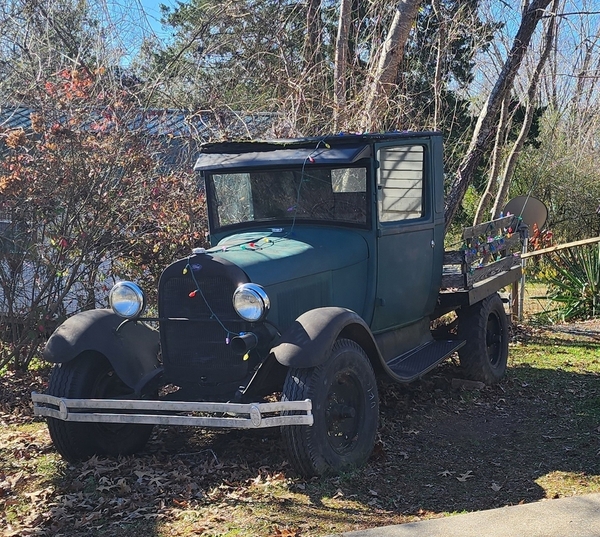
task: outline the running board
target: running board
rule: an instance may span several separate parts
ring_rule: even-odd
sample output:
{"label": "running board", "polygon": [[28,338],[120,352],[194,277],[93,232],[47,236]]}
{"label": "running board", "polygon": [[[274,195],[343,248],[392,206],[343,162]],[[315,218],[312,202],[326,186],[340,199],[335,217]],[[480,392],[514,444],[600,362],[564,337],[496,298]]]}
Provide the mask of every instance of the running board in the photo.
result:
{"label": "running board", "polygon": [[432,340],[393,359],[386,364],[388,370],[388,374],[398,382],[407,383],[416,380],[432,369],[454,352],[463,346],[466,342],[463,340]]}

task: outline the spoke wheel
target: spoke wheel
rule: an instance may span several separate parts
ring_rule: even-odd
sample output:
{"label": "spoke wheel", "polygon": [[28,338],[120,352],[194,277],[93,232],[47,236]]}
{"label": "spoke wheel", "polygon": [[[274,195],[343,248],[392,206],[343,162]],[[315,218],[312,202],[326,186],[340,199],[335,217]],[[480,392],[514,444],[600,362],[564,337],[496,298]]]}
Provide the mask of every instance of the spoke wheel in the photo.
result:
{"label": "spoke wheel", "polygon": [[300,474],[307,477],[335,473],[363,465],[373,449],[378,421],[378,396],[375,376],[368,358],[361,347],[351,340],[341,339],[334,344],[330,358],[317,367],[306,369],[291,369],[288,373],[283,392],[283,400],[296,400],[311,399],[313,406],[314,425],[310,426],[290,426],[282,427],[283,438],[292,464]]}
{"label": "spoke wheel", "polygon": [[461,364],[469,378],[489,384],[497,383],[505,374],[508,356],[508,344],[509,340],[508,321],[501,299],[497,294],[494,294],[464,310],[459,310],[459,338],[466,340],[466,344],[458,351]]}

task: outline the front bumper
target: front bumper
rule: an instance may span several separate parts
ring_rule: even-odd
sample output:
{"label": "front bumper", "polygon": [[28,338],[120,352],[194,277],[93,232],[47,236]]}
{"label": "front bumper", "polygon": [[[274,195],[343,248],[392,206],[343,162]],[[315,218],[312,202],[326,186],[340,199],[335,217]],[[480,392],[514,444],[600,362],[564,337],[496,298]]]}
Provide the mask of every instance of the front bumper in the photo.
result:
{"label": "front bumper", "polygon": [[[293,425],[313,425],[312,400],[241,404],[235,403],[157,401],[139,400],[79,399],[68,399],[33,392],[32,397],[35,415],[76,422],[127,423],[247,429],[252,428],[263,428]],[[286,412],[295,412],[291,416]]]}

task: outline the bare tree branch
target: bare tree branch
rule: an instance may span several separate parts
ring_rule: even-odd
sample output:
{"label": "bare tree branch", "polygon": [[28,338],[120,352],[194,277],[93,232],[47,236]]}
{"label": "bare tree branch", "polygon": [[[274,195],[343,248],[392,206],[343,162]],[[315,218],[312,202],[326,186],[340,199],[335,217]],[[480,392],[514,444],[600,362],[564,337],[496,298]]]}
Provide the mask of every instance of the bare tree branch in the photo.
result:
{"label": "bare tree branch", "polygon": [[379,57],[379,61],[375,71],[370,78],[361,121],[361,129],[368,131],[376,129],[378,118],[381,110],[387,105],[387,101],[392,90],[399,65],[404,53],[404,48],[417,15],[421,0],[401,0],[398,4]]}

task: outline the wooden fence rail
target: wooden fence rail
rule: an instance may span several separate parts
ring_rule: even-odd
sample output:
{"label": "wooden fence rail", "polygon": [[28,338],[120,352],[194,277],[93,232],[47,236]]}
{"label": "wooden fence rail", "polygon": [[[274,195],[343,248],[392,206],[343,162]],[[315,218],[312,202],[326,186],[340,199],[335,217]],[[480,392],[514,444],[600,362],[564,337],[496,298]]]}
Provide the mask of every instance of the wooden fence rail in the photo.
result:
{"label": "wooden fence rail", "polygon": [[600,237],[596,237],[587,239],[550,247],[521,254],[521,259],[532,257],[568,248],[578,246],[600,242]]}

